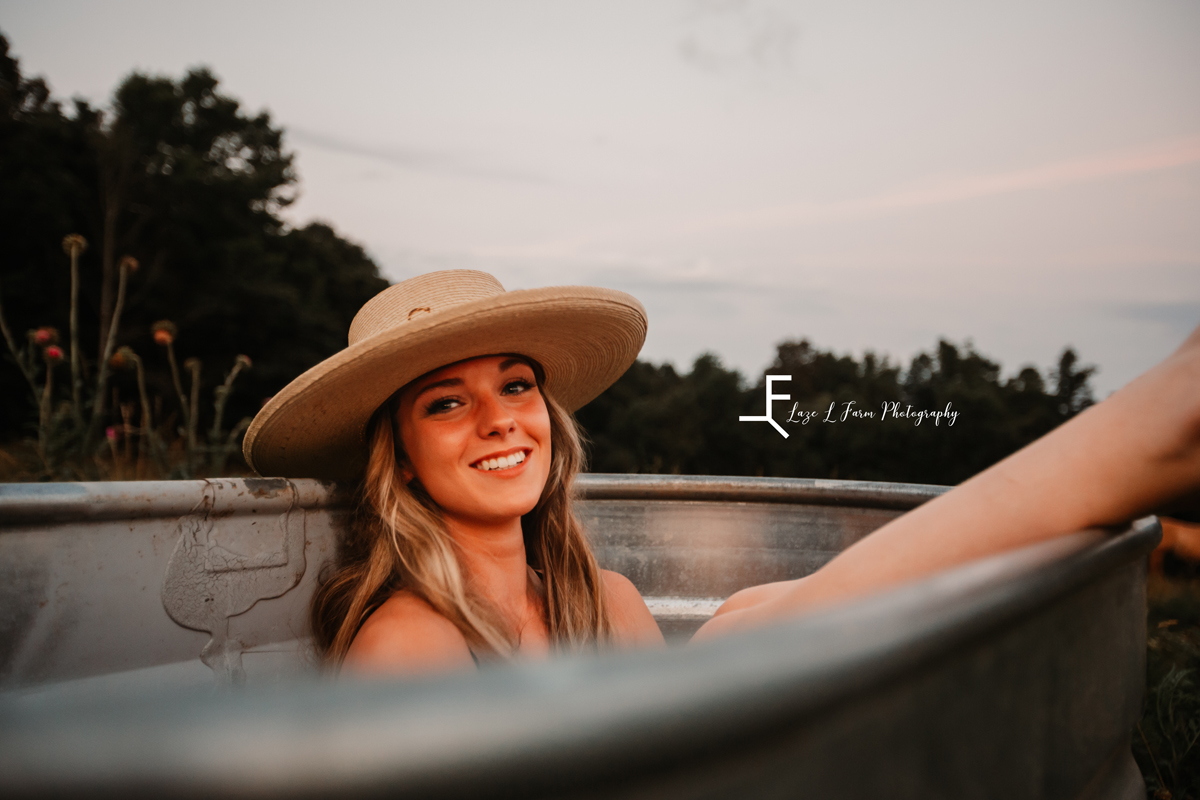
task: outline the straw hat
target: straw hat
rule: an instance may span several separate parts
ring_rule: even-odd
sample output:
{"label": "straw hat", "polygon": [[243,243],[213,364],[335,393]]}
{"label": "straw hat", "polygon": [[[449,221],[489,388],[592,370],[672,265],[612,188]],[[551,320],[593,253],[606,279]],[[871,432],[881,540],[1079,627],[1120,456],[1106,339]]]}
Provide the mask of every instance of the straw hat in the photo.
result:
{"label": "straw hat", "polygon": [[245,436],[243,450],[247,461],[260,475],[354,480],[360,477],[366,461],[366,426],[372,414],[400,387],[435,369],[467,358],[513,352],[536,360],[545,371],[545,389],[572,412],[593,399],[620,377],[636,358],[647,332],[645,308],[633,297],[620,291],[591,287],[565,286],[507,292],[491,274],[468,270],[449,270],[422,275],[389,287],[364,305],[351,323],[348,347],[302,374],[269,401],[255,417]]}

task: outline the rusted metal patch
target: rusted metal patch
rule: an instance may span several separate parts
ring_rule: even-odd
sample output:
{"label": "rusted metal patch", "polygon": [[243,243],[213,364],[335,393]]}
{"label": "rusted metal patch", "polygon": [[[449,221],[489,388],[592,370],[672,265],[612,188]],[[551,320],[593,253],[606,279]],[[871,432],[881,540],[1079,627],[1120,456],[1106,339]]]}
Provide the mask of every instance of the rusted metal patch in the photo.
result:
{"label": "rusted metal patch", "polygon": [[294,493],[294,487],[287,479],[267,479],[245,478],[244,483],[248,492],[253,496],[260,499],[273,498],[290,491]]}

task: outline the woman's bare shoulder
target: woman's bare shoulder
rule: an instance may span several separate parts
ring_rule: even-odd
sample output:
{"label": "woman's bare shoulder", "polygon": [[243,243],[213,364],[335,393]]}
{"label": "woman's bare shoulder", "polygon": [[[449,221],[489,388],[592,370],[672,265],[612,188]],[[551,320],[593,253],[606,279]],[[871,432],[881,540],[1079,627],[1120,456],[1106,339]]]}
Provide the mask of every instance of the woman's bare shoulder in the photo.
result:
{"label": "woman's bare shoulder", "polygon": [[660,630],[639,592],[629,579],[618,573],[607,570],[600,570],[605,590],[605,595],[614,631],[614,641],[620,645],[664,644],[664,640]]}
{"label": "woman's bare shoulder", "polygon": [[408,591],[397,591],[368,617],[351,644],[343,664],[343,671],[365,674],[407,674],[448,670],[475,664],[466,640],[454,625],[424,600]]}

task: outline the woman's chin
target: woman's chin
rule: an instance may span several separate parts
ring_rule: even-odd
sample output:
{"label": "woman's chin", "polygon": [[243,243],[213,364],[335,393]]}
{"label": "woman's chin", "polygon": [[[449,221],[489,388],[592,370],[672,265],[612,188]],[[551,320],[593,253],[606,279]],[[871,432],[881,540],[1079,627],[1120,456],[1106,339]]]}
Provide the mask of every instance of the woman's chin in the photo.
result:
{"label": "woman's chin", "polygon": [[461,507],[451,510],[445,510],[446,516],[473,527],[504,527],[512,523],[531,511],[536,504],[522,505],[509,503],[490,505],[473,505],[469,507]]}
{"label": "woman's chin", "polygon": [[449,515],[464,520],[469,520],[476,524],[493,525],[503,525],[521,517],[533,510],[540,498],[541,492],[540,487],[506,483],[501,485],[479,488],[465,496],[460,496],[458,502],[438,503]]}
{"label": "woman's chin", "polygon": [[437,484],[433,482],[425,483],[426,489],[436,504],[450,517],[474,524],[493,525],[506,524],[532,511],[540,500],[547,478],[542,470],[528,469],[506,476],[484,472],[477,473],[473,471],[466,474],[458,473],[456,480]]}

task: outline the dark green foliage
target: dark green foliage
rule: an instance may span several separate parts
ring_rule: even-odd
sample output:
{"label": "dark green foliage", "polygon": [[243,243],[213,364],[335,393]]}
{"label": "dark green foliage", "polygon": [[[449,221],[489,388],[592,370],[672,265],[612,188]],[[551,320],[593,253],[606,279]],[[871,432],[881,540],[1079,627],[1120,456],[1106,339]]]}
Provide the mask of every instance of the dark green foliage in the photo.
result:
{"label": "dark green foliage", "polygon": [[[181,415],[163,349],[151,340],[151,324],[169,318],[179,327],[174,347],[181,362],[194,357],[204,362],[202,416],[212,414],[211,394],[241,352],[254,361],[230,396],[226,424],[254,414],[263,401],[304,370],[343,347],[352,314],[387,284],[365,252],[321,223],[289,231],[278,214],[292,199],[292,156],[284,150],[282,134],[266,113],[247,115],[236,100],[220,93],[217,79],[205,69],[195,69],[180,80],[134,73],[116,89],[111,111],[103,113],[80,101],[66,114],[40,79],[24,79],[0,36],[0,299],[13,335],[22,342],[27,329],[46,325],[68,330],[69,269],[61,244],[67,233],[81,233],[90,244],[81,257],[80,347],[91,380],[103,347],[100,335],[112,313],[118,261],[129,254],[142,265],[131,277],[116,344],[131,346],[145,361],[150,394],[161,407],[154,423]],[[0,360],[0,441],[27,435],[37,416],[23,378],[8,357]],[[122,401],[136,399],[132,374],[124,371],[111,379]],[[120,421],[107,396],[105,424]]]}
{"label": "dark green foliage", "polygon": [[[711,353],[700,357],[688,374],[638,361],[613,387],[576,414],[592,440],[592,467],[594,471],[833,478],[947,484],[958,483],[1039,437],[1092,403],[1088,381],[1093,368],[1078,368],[1075,352],[1065,349],[1051,381],[1058,390],[1050,394],[1040,373],[1029,366],[1005,381],[999,365],[967,347],[940,341],[934,354],[919,354],[905,371],[869,352],[860,360],[817,350],[807,340],[783,342],[766,374],[791,375],[791,382],[776,382],[773,391],[790,395],[790,400],[774,403],[774,417],[790,435],[786,440],[765,422],[738,422],[739,416],[764,414],[766,391],[764,379],[748,387],[738,372],[725,369]],[[881,418],[885,401],[918,410],[959,412],[953,426],[926,419],[916,426],[911,419]],[[816,414],[805,424],[787,423],[793,407]],[[847,407],[875,414],[874,418],[841,418]]]}
{"label": "dark green foliage", "polygon": [[1147,688],[1139,730],[1134,732],[1133,749],[1151,792],[1166,788],[1174,800],[1200,800],[1200,580],[1152,576],[1149,591],[1147,670]]}
{"label": "dark green foliage", "polygon": [[753,465],[753,455],[741,447],[739,413],[750,413],[738,373],[724,369],[715,355],[707,354],[697,359],[690,374],[682,377],[669,365],[655,366],[638,360],[613,387],[576,414],[592,442],[592,466],[595,471],[694,474],[742,474]]}

